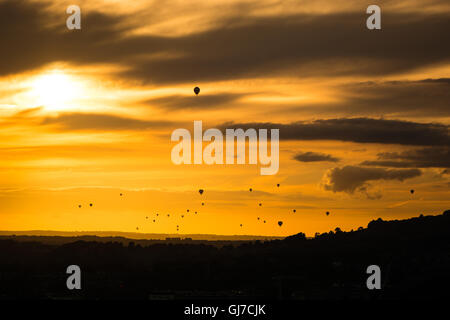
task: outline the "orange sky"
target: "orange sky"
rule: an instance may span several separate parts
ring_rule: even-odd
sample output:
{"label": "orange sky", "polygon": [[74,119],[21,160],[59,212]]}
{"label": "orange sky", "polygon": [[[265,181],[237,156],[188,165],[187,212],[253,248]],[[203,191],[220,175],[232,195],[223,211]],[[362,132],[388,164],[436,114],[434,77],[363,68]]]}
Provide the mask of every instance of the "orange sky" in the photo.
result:
{"label": "orange sky", "polygon": [[[450,6],[447,0],[430,1],[425,8],[422,1],[378,1],[382,11],[382,30],[370,31],[365,28],[367,2],[347,0],[344,5],[331,1],[221,1],[138,1],[78,1],[82,14],[82,30],[67,30],[65,9],[72,1],[18,1],[2,0],[0,6],[0,97],[0,230],[106,230],[174,233],[178,224],[181,233],[287,235],[302,232],[311,235],[339,227],[344,230],[365,226],[372,218],[401,219],[422,214],[438,214],[450,207],[449,151],[450,97],[450,71],[449,48]],[[205,127],[223,127],[232,122],[239,126],[280,128],[280,170],[275,176],[261,176],[256,165],[174,165],[169,157],[174,143],[169,140],[173,129],[185,128],[193,132],[193,120],[202,120]],[[199,97],[193,94],[194,86],[202,88]],[[206,189],[200,196],[198,188]]]}

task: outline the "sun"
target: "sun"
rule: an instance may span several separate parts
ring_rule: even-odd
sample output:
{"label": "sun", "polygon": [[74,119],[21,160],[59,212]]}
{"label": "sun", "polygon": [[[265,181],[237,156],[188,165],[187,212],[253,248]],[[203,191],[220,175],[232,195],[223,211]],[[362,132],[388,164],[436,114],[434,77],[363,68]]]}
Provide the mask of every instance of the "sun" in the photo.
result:
{"label": "sun", "polygon": [[31,89],[30,93],[33,99],[35,104],[43,106],[47,109],[56,110],[62,110],[67,109],[72,106],[74,101],[81,95],[81,86],[79,82],[71,76],[59,70],[54,70],[38,76],[31,82]]}

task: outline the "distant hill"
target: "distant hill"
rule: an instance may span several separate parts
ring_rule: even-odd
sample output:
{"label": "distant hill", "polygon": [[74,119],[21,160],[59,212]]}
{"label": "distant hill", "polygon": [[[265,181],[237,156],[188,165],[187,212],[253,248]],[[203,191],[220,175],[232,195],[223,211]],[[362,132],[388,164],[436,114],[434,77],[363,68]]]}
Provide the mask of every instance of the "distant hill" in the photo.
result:
{"label": "distant hill", "polygon": [[[144,233],[109,231],[72,231],[66,232],[64,231],[31,230],[27,231],[0,231],[0,236],[9,236],[13,235],[20,236],[58,237],[65,237],[72,238],[77,237],[90,238],[89,241],[104,241],[102,240],[112,241],[110,240],[100,238],[115,238],[111,240],[119,241],[117,238],[136,240],[164,240],[167,238],[179,238],[184,239],[189,238],[193,240],[222,241],[242,241],[263,240],[261,241],[269,240],[284,239],[284,237],[249,235],[226,235],[204,234],[176,234]],[[74,239],[77,240],[84,240],[82,239]]]}

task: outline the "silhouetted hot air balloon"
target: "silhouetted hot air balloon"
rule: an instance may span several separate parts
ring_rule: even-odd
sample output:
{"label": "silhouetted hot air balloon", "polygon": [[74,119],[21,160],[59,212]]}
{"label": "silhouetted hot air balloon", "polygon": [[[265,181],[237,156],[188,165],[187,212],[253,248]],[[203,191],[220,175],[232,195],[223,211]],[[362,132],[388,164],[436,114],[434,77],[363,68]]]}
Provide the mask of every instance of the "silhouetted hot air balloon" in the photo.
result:
{"label": "silhouetted hot air balloon", "polygon": [[203,189],[199,189],[200,196],[201,195],[202,195],[204,191]]}
{"label": "silhouetted hot air balloon", "polygon": [[240,228],[241,227],[244,225],[240,224]]}
{"label": "silhouetted hot air balloon", "polygon": [[121,196],[124,194],[120,193],[120,197]]}
{"label": "silhouetted hot air balloon", "polygon": [[260,217],[257,217],[257,220],[260,220]]}
{"label": "silhouetted hot air balloon", "polygon": [[197,214],[197,211],[195,211],[195,214]]}
{"label": "silhouetted hot air balloon", "polygon": [[184,218],[184,215],[181,215],[181,218]]}
{"label": "silhouetted hot air balloon", "polygon": [[259,206],[262,206],[262,203],[259,203]]}
{"label": "silhouetted hot air balloon", "polygon": [[187,212],[189,212],[189,209],[187,209]]}
{"label": "silhouetted hot air balloon", "polygon": [[77,206],[80,208],[83,206],[79,205]]}
{"label": "silhouetted hot air balloon", "polygon": [[170,217],[170,214],[167,214],[167,217]]}
{"label": "silhouetted hot air balloon", "polygon": [[146,219],[148,219],[148,216],[146,216]]}
{"label": "silhouetted hot air balloon", "polygon": [[327,216],[330,214],[328,210],[326,213]]}
{"label": "silhouetted hot air balloon", "polygon": [[93,205],[92,203],[89,204],[91,208]]}
{"label": "silhouetted hot air balloon", "polygon": [[264,220],[263,223],[266,223],[266,220]]}
{"label": "silhouetted hot air balloon", "polygon": [[155,218],[153,221],[154,222],[156,222]]}
{"label": "silhouetted hot air balloon", "polygon": [[137,228],[136,226],[136,230],[139,230],[138,226]]}
{"label": "silhouetted hot air balloon", "polygon": [[278,182],[277,187],[280,187],[280,184]]}
{"label": "silhouetted hot air balloon", "polygon": [[413,188],[412,190],[411,188],[410,193],[413,194],[414,192]]}
{"label": "silhouetted hot air balloon", "polygon": [[200,88],[198,87],[196,87],[194,88],[194,92],[197,96],[199,94],[200,90]]}
{"label": "silhouetted hot air balloon", "polygon": [[203,201],[201,205],[204,206],[205,204]]}
{"label": "silhouetted hot air balloon", "polygon": [[282,221],[278,221],[278,225],[281,227],[283,223]]}
{"label": "silhouetted hot air balloon", "polygon": [[296,213],[296,209],[293,209],[293,212]]}
{"label": "silhouetted hot air balloon", "polygon": [[252,192],[252,188],[250,188],[249,191]]}
{"label": "silhouetted hot air balloon", "polygon": [[157,216],[159,216],[158,212],[156,215]]}

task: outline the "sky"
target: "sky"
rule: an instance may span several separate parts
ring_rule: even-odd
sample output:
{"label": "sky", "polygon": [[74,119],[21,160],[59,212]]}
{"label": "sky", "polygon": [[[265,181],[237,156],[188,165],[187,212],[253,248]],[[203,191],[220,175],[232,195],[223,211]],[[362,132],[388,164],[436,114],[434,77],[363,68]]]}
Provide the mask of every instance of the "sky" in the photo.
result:
{"label": "sky", "polygon": [[[446,0],[405,0],[368,2],[362,1],[296,0],[122,1],[114,0],[66,1],[0,0],[0,230],[112,231],[159,233],[287,236],[300,232],[312,235],[339,228],[348,230],[366,226],[373,219],[403,219],[424,214],[439,214],[450,207],[450,3]],[[171,160],[171,133],[179,127],[193,131],[194,120],[201,120],[205,128],[280,129],[279,170],[276,175],[260,175],[260,165],[175,165]],[[367,7],[375,3],[381,7],[381,30],[366,29]],[[68,30],[66,8],[74,3],[81,8],[81,30]],[[196,85],[202,89],[197,97],[192,90]]]}

